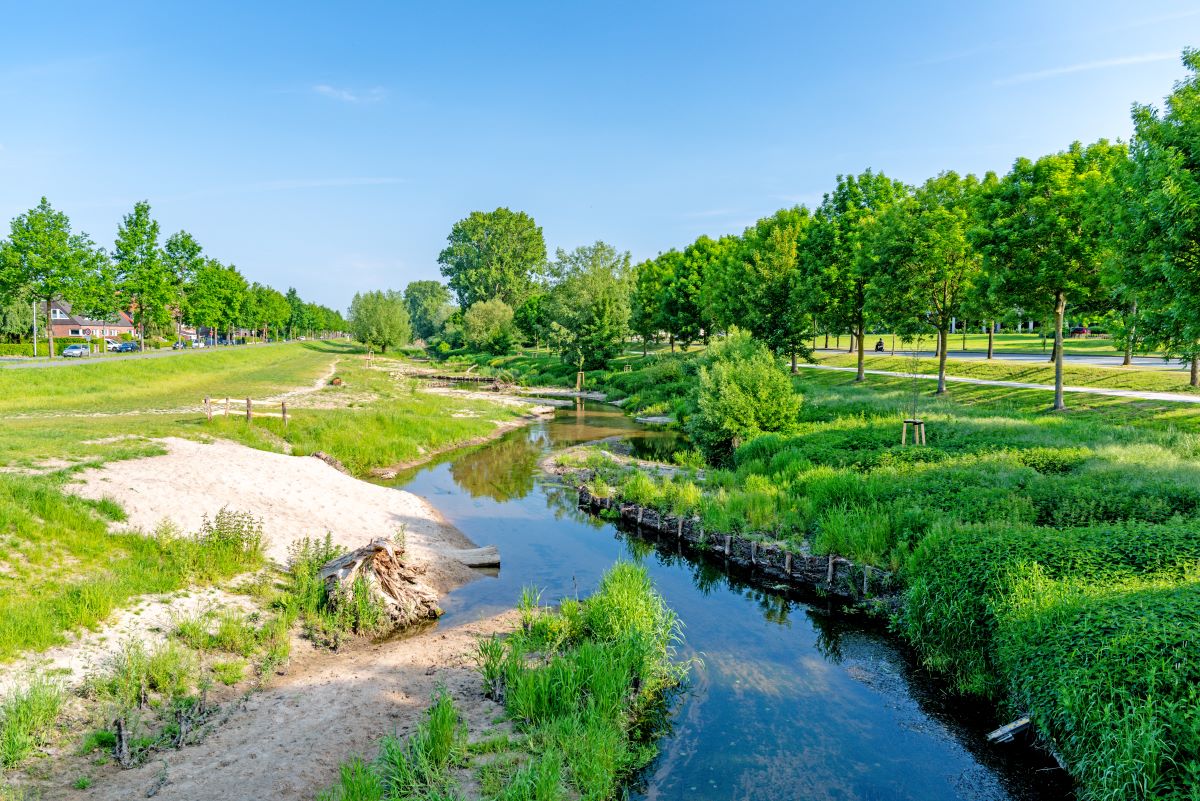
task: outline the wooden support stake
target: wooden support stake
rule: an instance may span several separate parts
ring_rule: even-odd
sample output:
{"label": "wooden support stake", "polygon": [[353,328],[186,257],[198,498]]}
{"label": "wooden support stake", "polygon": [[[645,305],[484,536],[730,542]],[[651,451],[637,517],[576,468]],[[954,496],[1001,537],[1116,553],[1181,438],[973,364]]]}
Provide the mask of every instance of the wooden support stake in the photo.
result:
{"label": "wooden support stake", "polygon": [[680,516],[677,522],[677,539],[682,537],[684,518]]}
{"label": "wooden support stake", "polygon": [[731,535],[725,535],[724,552],[725,556],[729,556],[731,551]]}
{"label": "wooden support stake", "polygon": [[252,420],[252,403],[250,398],[246,398],[246,420],[249,424]]}
{"label": "wooden support stake", "polygon": [[637,520],[637,524],[640,526],[642,523],[644,512],[644,507],[639,506],[638,511]]}
{"label": "wooden support stake", "polygon": [[224,414],[226,417],[229,415],[230,401],[229,397],[226,398]]}
{"label": "wooden support stake", "polygon": [[790,576],[792,572],[792,555],[790,552],[785,555],[785,573]]}
{"label": "wooden support stake", "polygon": [[831,552],[828,557],[827,574],[827,584],[832,585],[834,574],[834,556]]}
{"label": "wooden support stake", "polygon": [[869,565],[864,565],[863,569],[864,573],[863,580],[863,593],[864,599],[868,594],[868,582],[870,567]]}
{"label": "wooden support stake", "polygon": [[212,417],[212,407],[210,398],[207,395],[204,399],[204,408],[206,415],[207,420],[211,423]]}
{"label": "wooden support stake", "polygon": [[751,558],[752,564],[756,564],[757,542],[753,541],[751,543]]}
{"label": "wooden support stake", "polygon": [[281,408],[282,424],[285,430],[288,424],[288,417],[286,401],[281,401]]}

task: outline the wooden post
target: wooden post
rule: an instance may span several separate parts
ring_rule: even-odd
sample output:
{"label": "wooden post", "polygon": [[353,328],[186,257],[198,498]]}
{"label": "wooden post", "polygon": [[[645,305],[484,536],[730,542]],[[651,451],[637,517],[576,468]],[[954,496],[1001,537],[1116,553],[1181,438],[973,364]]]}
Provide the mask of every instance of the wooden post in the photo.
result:
{"label": "wooden post", "polygon": [[864,573],[863,582],[863,594],[864,598],[867,597],[868,591],[868,580],[869,576],[870,566],[864,564],[863,569]]}
{"label": "wooden post", "polygon": [[227,397],[226,400],[224,414],[226,417],[229,415],[230,401],[229,397]]}
{"label": "wooden post", "polygon": [[281,403],[282,423],[285,430],[288,424],[288,418],[286,401],[282,401]]}
{"label": "wooden post", "polygon": [[834,556],[831,552],[828,556],[827,575],[827,584],[832,585],[834,574]]}
{"label": "wooden post", "polygon": [[212,417],[212,407],[210,397],[206,396],[204,399],[204,408],[206,415],[207,420],[211,423]]}
{"label": "wooden post", "polygon": [[577,373],[576,388],[576,392],[582,391],[584,384],[584,373],[581,371]]}
{"label": "wooden post", "polygon": [[249,424],[252,420],[252,403],[249,397],[246,400],[246,420]]}
{"label": "wooden post", "polygon": [[789,551],[785,556],[785,572],[789,577],[792,572],[792,555]]}
{"label": "wooden post", "polygon": [[637,521],[637,525],[641,526],[643,518],[644,512],[644,507],[640,506],[638,508]]}
{"label": "wooden post", "polygon": [[725,556],[729,556],[731,551],[731,535],[725,535],[724,552]]}
{"label": "wooden post", "polygon": [[752,564],[756,564],[757,541],[751,541],[751,558]]}
{"label": "wooden post", "polygon": [[682,534],[684,519],[682,515],[680,515],[677,522],[677,538],[681,538]]}

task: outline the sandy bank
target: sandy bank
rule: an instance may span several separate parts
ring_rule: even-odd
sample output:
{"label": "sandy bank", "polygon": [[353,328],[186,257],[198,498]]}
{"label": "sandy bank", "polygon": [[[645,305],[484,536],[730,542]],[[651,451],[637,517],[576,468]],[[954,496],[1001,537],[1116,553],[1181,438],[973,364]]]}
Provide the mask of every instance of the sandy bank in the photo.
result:
{"label": "sandy bank", "polygon": [[474,547],[472,542],[445,521],[431,505],[411,493],[370,484],[344,474],[316,458],[290,456],[253,449],[224,440],[204,443],[170,437],[162,442],[169,451],[164,455],[111,463],[83,473],[68,489],[87,498],[113,498],[128,513],[127,527],[149,532],[166,518],[185,531],[197,531],[205,515],[211,517],[224,506],[262,518],[269,558],[285,564],[289,545],[304,537],[322,537],[328,532],[337,543],[353,549],[375,538],[405,530],[410,560],[425,567],[427,582],[441,593],[475,578],[474,571],[440,554],[449,549]]}

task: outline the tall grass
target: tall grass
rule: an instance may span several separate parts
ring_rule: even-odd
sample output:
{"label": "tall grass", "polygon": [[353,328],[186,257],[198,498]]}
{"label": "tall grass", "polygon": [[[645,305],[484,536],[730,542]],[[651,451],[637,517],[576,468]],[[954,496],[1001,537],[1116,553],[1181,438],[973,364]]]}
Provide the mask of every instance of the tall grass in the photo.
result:
{"label": "tall grass", "polygon": [[[570,798],[603,801],[620,797],[622,781],[654,757],[653,733],[665,710],[665,695],[681,681],[687,668],[672,661],[680,634],[677,618],[654,589],[644,568],[619,562],[605,574],[596,593],[584,601],[565,600],[557,610],[542,606],[535,590],[522,593],[523,627],[506,639],[490,638],[479,641],[477,657],[488,695],[503,702],[506,714],[523,737],[498,747],[519,752],[511,761],[480,766],[495,799],[506,801],[559,801]],[[355,758],[343,766],[338,784],[318,797],[325,801],[461,798],[454,769],[467,766],[467,731],[450,697],[440,692],[416,733],[404,741],[389,736],[381,743],[379,756],[369,764]]]}
{"label": "tall grass", "polygon": [[0,767],[8,769],[23,761],[32,751],[46,741],[58,717],[59,712],[65,700],[65,694],[61,686],[46,678],[36,678],[27,685],[13,692],[0,703]]}
{"label": "tall grass", "polygon": [[223,511],[196,536],[185,536],[167,526],[156,536],[109,533],[107,521],[96,513],[94,504],[61,492],[53,483],[34,477],[0,474],[0,530],[7,532],[0,546],[0,561],[7,569],[0,572],[0,661],[10,659],[25,650],[39,650],[64,641],[64,633],[77,628],[96,626],[115,610],[137,595],[171,591],[187,585],[206,584],[257,568],[263,564],[261,530],[235,514]]}

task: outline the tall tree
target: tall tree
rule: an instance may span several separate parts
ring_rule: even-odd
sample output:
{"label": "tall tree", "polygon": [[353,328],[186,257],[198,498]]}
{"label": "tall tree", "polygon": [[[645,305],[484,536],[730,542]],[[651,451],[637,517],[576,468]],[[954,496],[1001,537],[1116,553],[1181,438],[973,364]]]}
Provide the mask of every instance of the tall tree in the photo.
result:
{"label": "tall tree", "polygon": [[174,277],[168,268],[159,245],[159,224],[152,217],[148,201],[137,202],[133,211],[125,216],[117,234],[113,257],[115,263],[117,288],[122,297],[122,302],[138,328],[140,342],[143,348],[147,323],[165,323],[168,316],[168,306],[173,298]]}
{"label": "tall tree", "polygon": [[451,295],[448,289],[438,281],[430,280],[411,281],[404,290],[404,297],[412,327],[413,338],[427,340],[437,334],[450,311]]}
{"label": "tall tree", "polygon": [[165,267],[168,272],[171,289],[170,309],[176,324],[176,339],[180,338],[184,311],[183,307],[187,296],[186,289],[193,279],[196,272],[204,263],[202,248],[192,235],[183,230],[171,235],[167,240],[163,249],[163,258]]}
{"label": "tall tree", "polygon": [[1176,85],[1161,111],[1149,106],[1135,106],[1133,114],[1135,128],[1125,198],[1121,243],[1126,282],[1145,308],[1144,327],[1147,343],[1191,360],[1191,385],[1200,385],[1200,49],[1186,49],[1182,60],[1190,75]]}
{"label": "tall tree", "polygon": [[290,311],[287,327],[289,339],[297,337],[297,332],[302,333],[308,328],[307,311],[306,305],[294,287],[289,287],[285,295]]}
{"label": "tall tree", "polygon": [[350,306],[350,330],[355,339],[383,353],[389,348],[405,345],[411,340],[412,332],[409,314],[404,294],[394,291],[375,291],[355,295]]}
{"label": "tall tree", "polygon": [[546,248],[542,230],[528,214],[502,207],[490,212],[477,211],[455,223],[448,238],[448,246],[439,253],[438,261],[451,289],[455,292],[460,306],[465,310],[478,301],[500,299],[512,308],[518,306],[535,287],[543,272],[546,262]]}
{"label": "tall tree", "polygon": [[1126,157],[1126,146],[1101,140],[1086,147],[1075,142],[1068,150],[1032,161],[1022,157],[989,194],[983,206],[983,224],[972,230],[974,241],[982,249],[994,288],[1013,305],[1030,311],[1053,314],[1055,370],[1054,410],[1064,410],[1062,332],[1068,302],[1085,306],[1097,293],[1106,245],[1100,229],[1106,224],[1098,201],[1107,196],[1117,165]]}
{"label": "tall tree", "polygon": [[869,169],[857,176],[839,176],[836,190],[826,194],[815,215],[815,224],[805,249],[807,286],[822,299],[821,320],[836,330],[848,330],[855,339],[857,351],[857,381],[865,380],[865,335],[873,310],[870,304],[872,283],[891,268],[879,260],[870,245],[881,217],[887,209],[906,195],[907,188],[901,183]]}
{"label": "tall tree", "polygon": [[892,205],[880,218],[872,245],[875,259],[891,268],[881,272],[871,288],[876,307],[890,311],[886,316],[915,328],[926,323],[937,333],[939,360],[937,394],[944,394],[948,337],[952,321],[960,316],[981,269],[981,256],[967,237],[974,223],[973,212],[980,183],[973,175],[961,177],[950,170],[928,180],[909,196]]}
{"label": "tall tree", "polygon": [[[98,307],[106,293],[101,289],[111,278],[110,263],[102,250],[98,249],[85,233],[73,233],[67,214],[56,211],[44,196],[38,206],[12,219],[9,238],[0,247],[0,297],[33,300],[40,302],[48,320],[52,303],[58,299],[82,306]],[[55,355],[53,327],[46,325],[50,357]],[[87,310],[101,312],[97,307]]]}
{"label": "tall tree", "polygon": [[551,273],[558,279],[550,292],[549,300],[552,335],[563,361],[576,367],[577,371],[603,367],[607,361],[620,353],[629,330],[631,275],[629,252],[620,252],[606,242],[598,241],[592,245],[579,247],[569,252],[559,248]]}
{"label": "tall tree", "polygon": [[662,303],[665,270],[659,259],[651,259],[640,263],[634,268],[632,280],[630,328],[641,339],[644,357],[648,352],[649,341],[656,341],[659,333],[667,327]]}

